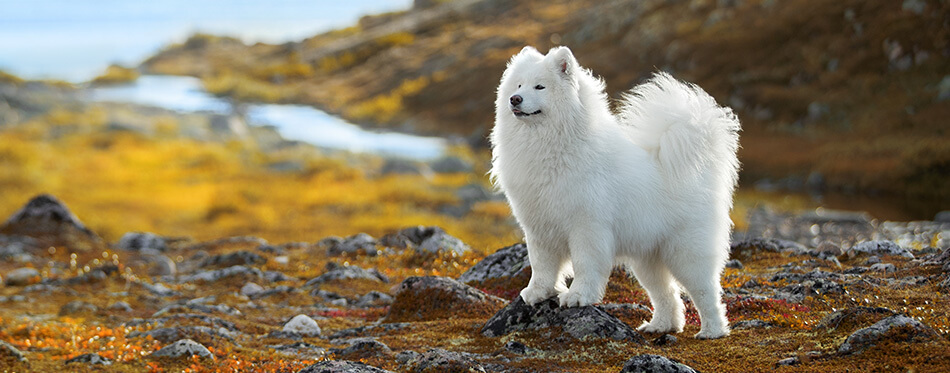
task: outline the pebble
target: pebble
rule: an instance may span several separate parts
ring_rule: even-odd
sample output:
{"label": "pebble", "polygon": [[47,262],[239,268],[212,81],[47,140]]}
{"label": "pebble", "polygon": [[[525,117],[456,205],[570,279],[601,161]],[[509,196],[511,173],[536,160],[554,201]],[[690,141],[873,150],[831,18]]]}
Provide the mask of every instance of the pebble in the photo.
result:
{"label": "pebble", "polygon": [[283,326],[282,331],[294,332],[304,336],[311,337],[318,336],[321,334],[321,330],[317,322],[307,315],[301,314],[295,316]]}
{"label": "pebble", "polygon": [[32,284],[38,282],[40,279],[40,272],[34,268],[25,267],[13,270],[7,273],[5,277],[6,285],[11,286],[22,286]]}
{"label": "pebble", "polygon": [[181,339],[169,345],[167,345],[150,355],[156,357],[170,357],[174,358],[183,357],[189,357],[195,355],[204,358],[209,358],[214,359],[214,357],[211,353],[205,346],[190,339]]}

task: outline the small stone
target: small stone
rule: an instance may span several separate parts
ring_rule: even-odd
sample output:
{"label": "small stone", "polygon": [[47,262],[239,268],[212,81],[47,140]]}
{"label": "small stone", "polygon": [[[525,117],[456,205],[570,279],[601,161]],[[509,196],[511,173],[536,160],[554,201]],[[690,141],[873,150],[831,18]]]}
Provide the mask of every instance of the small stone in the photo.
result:
{"label": "small stone", "polygon": [[417,226],[404,229],[398,232],[383,237],[379,242],[383,245],[401,249],[410,248],[414,248],[417,253],[422,254],[429,254],[445,252],[450,252],[458,255],[462,255],[472,249],[459,239],[446,233],[441,227],[433,226]]}
{"label": "small stone", "polygon": [[26,363],[27,359],[21,351],[11,344],[5,341],[0,340],[0,361],[2,361],[11,358],[18,361]]}
{"label": "small stone", "polygon": [[782,359],[777,362],[776,361],[776,366],[793,366],[800,365],[801,363],[800,359],[797,357],[791,357],[783,359]]}
{"label": "small stone", "polygon": [[240,291],[240,294],[250,297],[252,297],[265,291],[263,287],[253,282],[249,282],[242,287]]}
{"label": "small stone", "polygon": [[34,268],[25,267],[23,268],[19,268],[8,272],[5,278],[5,283],[9,286],[20,286],[29,285],[40,281],[40,272]]}
{"label": "small stone", "polygon": [[258,254],[248,251],[238,251],[232,253],[216,255],[204,259],[199,265],[201,267],[227,267],[239,265],[243,265],[247,266],[252,265],[262,265],[268,262],[266,258]]}
{"label": "small stone", "polygon": [[528,352],[528,347],[524,344],[520,342],[516,341],[508,341],[504,346],[505,350],[515,354],[522,355]]}
{"label": "small stone", "polygon": [[374,291],[370,291],[370,292],[362,296],[356,301],[355,305],[359,307],[377,307],[386,306],[392,304],[395,299],[391,296],[382,292]]}
{"label": "small stone", "polygon": [[397,362],[398,362],[402,365],[408,364],[418,359],[423,354],[410,350],[405,351],[398,352],[395,357]]}
{"label": "small stone", "polygon": [[326,266],[326,272],[323,274],[306,282],[304,286],[312,286],[331,281],[362,279],[378,282],[387,283],[391,280],[376,269],[364,269],[356,266],[340,265],[330,261]]}
{"label": "small stone", "polygon": [[128,232],[123,235],[115,246],[116,249],[130,251],[138,251],[144,249],[154,249],[160,251],[164,251],[167,249],[165,239],[158,235],[146,232]]}
{"label": "small stone", "polygon": [[393,373],[393,372],[364,364],[364,363],[348,361],[323,361],[309,366],[298,371],[295,373]]}
{"label": "small stone", "polygon": [[108,310],[126,312],[130,312],[133,310],[129,303],[122,301],[118,301],[107,307]]}
{"label": "small stone", "polygon": [[751,320],[741,320],[734,322],[731,328],[735,330],[748,329],[771,328],[775,326],[774,324],[758,319]]}
{"label": "small stone", "polygon": [[359,233],[336,243],[331,243],[327,250],[327,256],[338,256],[344,254],[353,254],[364,253],[371,256],[376,256],[378,253],[376,247],[377,242],[373,237],[365,233]]}
{"label": "small stone", "polygon": [[256,268],[238,265],[237,265],[223,269],[202,271],[192,275],[186,276],[181,276],[177,281],[181,283],[192,282],[214,282],[233,277],[239,277],[255,279],[264,279],[264,274],[261,270]]}
{"label": "small stone", "polygon": [[881,272],[886,273],[891,273],[896,272],[897,269],[895,265],[890,263],[878,263],[870,266],[870,270],[873,271]]}
{"label": "small stone", "polygon": [[164,347],[150,355],[156,357],[170,357],[174,358],[183,357],[190,357],[194,355],[204,358],[209,358],[214,359],[214,357],[206,347],[190,339],[182,339]]}
{"label": "small stone", "polygon": [[306,315],[300,314],[294,317],[283,326],[282,330],[285,331],[294,332],[309,337],[319,336],[321,334],[321,330],[317,322],[308,316]]}
{"label": "small stone", "polygon": [[70,302],[60,308],[59,316],[67,316],[80,314],[85,313],[93,313],[98,311],[98,307],[92,304],[82,301],[76,300]]}
{"label": "small stone", "polygon": [[653,340],[652,343],[655,346],[670,346],[675,344],[678,342],[678,338],[670,334],[663,334],[663,335]]}
{"label": "small stone", "polygon": [[726,262],[725,267],[727,268],[738,269],[740,270],[744,268],[744,266],[740,261],[736,259],[733,259]]}
{"label": "small stone", "polygon": [[88,353],[77,356],[66,361],[65,364],[78,363],[84,363],[88,365],[100,365],[107,366],[111,365],[113,361],[98,354],[92,353]]}
{"label": "small stone", "polygon": [[696,373],[696,370],[688,366],[662,356],[650,354],[644,354],[633,357],[625,363],[620,373],[650,373],[654,372],[673,373]]}
{"label": "small stone", "polygon": [[880,258],[880,257],[877,256],[875,255],[868,258],[865,263],[867,265],[872,265],[877,264],[882,262]]}

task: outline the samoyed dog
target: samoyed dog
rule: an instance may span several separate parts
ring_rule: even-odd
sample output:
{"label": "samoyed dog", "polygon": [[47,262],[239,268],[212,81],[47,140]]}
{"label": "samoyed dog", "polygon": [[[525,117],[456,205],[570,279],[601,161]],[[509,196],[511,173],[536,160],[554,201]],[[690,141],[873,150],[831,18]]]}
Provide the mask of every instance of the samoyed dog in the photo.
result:
{"label": "samoyed dog", "polygon": [[[663,72],[626,94],[617,115],[611,113],[603,81],[579,65],[568,47],[554,47],[545,56],[528,46],[510,60],[497,90],[496,122],[490,137],[493,154],[491,177],[505,194],[517,220],[524,231],[532,273],[528,286],[519,293],[525,302],[532,305],[556,295],[562,307],[586,306],[602,301],[610,272],[616,265],[627,267],[649,294],[654,311],[652,319],[638,328],[645,332],[682,332],[685,323],[684,305],[680,297],[681,288],[687,292],[701,316],[701,329],[696,338],[718,338],[730,334],[721,294],[720,276],[728,257],[731,222],[729,215],[739,164],[737,157],[739,123],[731,109],[719,106],[710,95],[697,86],[680,82]],[[574,278],[570,288],[565,285],[568,277]]]}

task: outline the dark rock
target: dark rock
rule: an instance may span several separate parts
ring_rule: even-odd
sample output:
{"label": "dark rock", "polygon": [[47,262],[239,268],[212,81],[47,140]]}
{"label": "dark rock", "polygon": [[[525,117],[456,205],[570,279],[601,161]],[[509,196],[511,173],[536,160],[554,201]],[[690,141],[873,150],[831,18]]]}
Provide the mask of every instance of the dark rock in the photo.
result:
{"label": "dark rock", "polygon": [[[950,209],[945,211],[941,211],[935,214],[934,221],[941,223],[950,223]],[[947,82],[946,87],[947,85],[947,98],[950,98],[950,75],[945,76],[943,80]]]}
{"label": "dark rock", "polygon": [[40,272],[34,268],[25,267],[13,270],[7,273],[4,280],[7,286],[20,286],[29,285],[40,281]]}
{"label": "dark rock", "polygon": [[896,315],[896,312],[887,308],[879,307],[852,307],[831,313],[823,318],[815,328],[817,330],[825,330],[830,333],[841,330],[849,332],[854,330],[861,324],[865,325],[879,321],[890,316]]}
{"label": "dark rock", "polygon": [[330,261],[326,266],[326,272],[323,274],[306,282],[304,286],[312,286],[331,281],[361,279],[385,283],[390,281],[388,277],[375,269],[364,269],[356,266],[340,265]]}
{"label": "dark rock", "polygon": [[346,361],[324,361],[309,366],[298,371],[295,373],[393,373],[390,371],[381,369],[358,362]]}
{"label": "dark rock", "polygon": [[672,346],[678,342],[678,338],[670,334],[663,334],[663,335],[652,340],[652,345],[657,346]]}
{"label": "dark rock", "polygon": [[267,347],[283,353],[293,354],[300,357],[309,358],[321,357],[326,355],[326,350],[311,344],[304,342],[297,342],[295,343],[280,345],[268,345]]}
{"label": "dark rock", "polygon": [[264,275],[264,279],[270,282],[277,282],[290,281],[294,279],[281,272],[277,271],[266,271],[262,274]]}
{"label": "dark rock", "polygon": [[727,268],[738,269],[740,270],[744,268],[743,264],[739,260],[735,259],[733,259],[726,262],[725,267]]}
{"label": "dark rock", "polygon": [[194,355],[204,358],[209,358],[214,359],[214,357],[206,347],[190,339],[182,339],[164,347],[150,355],[154,357],[169,357],[173,358],[184,357],[190,357]]}
{"label": "dark rock", "polygon": [[525,273],[530,270],[530,264],[528,258],[527,250],[525,244],[517,244],[503,248],[488,256],[484,259],[476,264],[460,276],[458,280],[463,283],[482,282],[493,279],[506,278],[514,277]]}
{"label": "dark rock", "polygon": [[897,314],[886,318],[868,327],[854,331],[839,347],[838,352],[844,354],[858,353],[882,341],[907,342],[925,342],[943,339],[933,329],[914,319],[901,314]]}
{"label": "dark rock", "polygon": [[229,341],[233,341],[237,333],[231,332],[224,328],[213,328],[205,326],[177,326],[175,327],[158,328],[143,332],[134,331],[128,334],[129,338],[142,337],[150,337],[164,343],[168,343],[185,338],[190,338],[202,340],[224,339]]}
{"label": "dark rock", "polygon": [[264,278],[264,273],[260,270],[256,268],[237,265],[231,267],[215,270],[210,270],[199,272],[195,274],[186,276],[182,276],[177,280],[181,283],[192,282],[215,282],[224,279],[238,277],[250,279],[263,280]]}
{"label": "dark rock", "polygon": [[352,341],[348,347],[341,349],[331,349],[330,352],[334,354],[338,359],[349,360],[359,360],[380,357],[388,357],[393,354],[392,350],[385,344],[374,339],[368,338],[362,338]]}
{"label": "dark rock", "polygon": [[732,324],[731,329],[735,330],[744,329],[748,329],[771,328],[775,326],[775,325],[769,322],[764,321],[759,319],[755,319],[751,320],[741,320],[737,321]]}
{"label": "dark rock", "polygon": [[753,238],[736,241],[732,243],[730,247],[730,259],[744,260],[745,259],[754,258],[756,253],[763,252],[771,252],[778,253],[789,252],[799,254],[808,252],[807,248],[796,242],[772,238]]}
{"label": "dark rock", "polygon": [[128,232],[123,235],[115,246],[115,248],[120,250],[135,251],[146,249],[154,249],[159,251],[163,251],[167,250],[166,242],[165,238],[155,234],[146,232]]}
{"label": "dark rock", "polygon": [[5,341],[0,340],[0,363],[4,360],[11,359],[21,362],[25,362],[28,360],[25,356],[21,351],[11,344]]}
{"label": "dark rock", "polygon": [[801,364],[800,358],[796,357],[790,357],[788,358],[782,359],[775,363],[777,367],[782,366],[796,366]]}
{"label": "dark rock", "polygon": [[642,354],[634,357],[627,361],[620,372],[625,373],[696,373],[696,370],[688,366],[662,356],[650,354]]}
{"label": "dark rock", "polygon": [[239,266],[262,265],[266,263],[267,259],[260,255],[249,251],[238,251],[230,253],[217,255],[209,257],[203,260],[199,266],[202,267],[224,267]]}
{"label": "dark rock", "polygon": [[66,359],[65,364],[78,363],[84,363],[88,365],[100,365],[107,366],[111,365],[113,361],[98,354],[92,353],[86,353],[67,360]]}
{"label": "dark rock", "polygon": [[887,273],[891,273],[896,272],[897,269],[895,265],[890,263],[878,263],[870,266],[869,270],[873,271]]}
{"label": "dark rock", "polygon": [[89,229],[61,202],[51,195],[43,194],[33,198],[22,208],[13,214],[0,228],[0,234],[29,236],[38,240],[42,246],[64,246],[74,250],[86,251],[96,249],[104,249],[105,245],[101,238]]}
{"label": "dark rock", "polygon": [[849,256],[862,255],[860,254],[873,255],[882,255],[901,256],[906,258],[913,259],[914,255],[909,251],[890,241],[882,240],[878,240],[876,241],[867,241],[859,243],[850,248],[848,251]]}
{"label": "dark rock", "polygon": [[282,331],[293,332],[308,337],[313,337],[321,335],[321,330],[317,322],[307,315],[298,314],[282,326]]}
{"label": "dark rock", "polygon": [[365,233],[359,233],[338,242],[328,242],[329,245],[327,251],[327,256],[338,256],[344,254],[353,254],[364,253],[371,256],[379,255],[376,246],[377,242],[373,237]]}
{"label": "dark rock", "polygon": [[528,352],[529,348],[524,344],[520,342],[516,341],[509,341],[503,346],[504,350],[515,354],[522,355]]}
{"label": "dark rock", "polygon": [[394,299],[393,297],[387,294],[376,291],[370,291],[370,292],[362,296],[356,301],[355,305],[358,307],[378,307],[385,306],[389,305],[393,303]]}
{"label": "dark rock", "polygon": [[98,307],[92,304],[82,301],[76,300],[68,303],[61,307],[59,314],[61,316],[67,316],[80,314],[87,313],[93,313],[98,311]]}
{"label": "dark rock", "polygon": [[446,233],[441,227],[433,226],[417,226],[404,229],[398,232],[387,235],[380,239],[380,244],[386,246],[401,249],[412,248],[421,254],[428,254],[444,252],[460,255],[472,250],[466,244],[459,239]]}
{"label": "dark rock", "polygon": [[504,300],[488,294],[450,278],[434,276],[412,277],[406,279],[397,287],[395,299],[386,318],[386,322],[435,320],[447,317],[484,317],[492,314],[505,304]]}
{"label": "dark rock", "polygon": [[409,371],[415,373],[457,372],[486,372],[485,368],[468,354],[464,353],[449,351],[443,349],[435,348],[427,351],[412,362]]}
{"label": "dark rock", "polygon": [[341,330],[331,335],[329,338],[330,340],[357,336],[361,336],[365,334],[380,331],[384,333],[405,328],[411,325],[410,323],[384,323],[380,324],[370,325],[364,326]]}
{"label": "dark rock", "polygon": [[403,365],[409,364],[417,360],[417,359],[423,355],[415,351],[408,350],[406,351],[402,351],[398,353],[395,357],[396,361]]}
{"label": "dark rock", "polygon": [[590,336],[635,342],[641,344],[645,344],[646,340],[632,328],[615,317],[595,306],[560,308],[556,297],[542,302],[532,307],[528,305],[519,297],[506,307],[490,318],[481,329],[481,334],[488,337],[496,337],[523,330],[534,330],[555,327],[561,327],[566,334],[578,339]]}

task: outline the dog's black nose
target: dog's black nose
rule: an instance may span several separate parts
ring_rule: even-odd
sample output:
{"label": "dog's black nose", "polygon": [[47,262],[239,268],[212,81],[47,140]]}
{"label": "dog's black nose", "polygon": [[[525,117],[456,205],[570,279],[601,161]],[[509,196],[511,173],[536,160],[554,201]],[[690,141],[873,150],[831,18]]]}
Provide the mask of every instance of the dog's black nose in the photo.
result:
{"label": "dog's black nose", "polygon": [[510,101],[511,105],[516,106],[520,105],[523,101],[523,98],[519,95],[513,95],[510,99]]}

